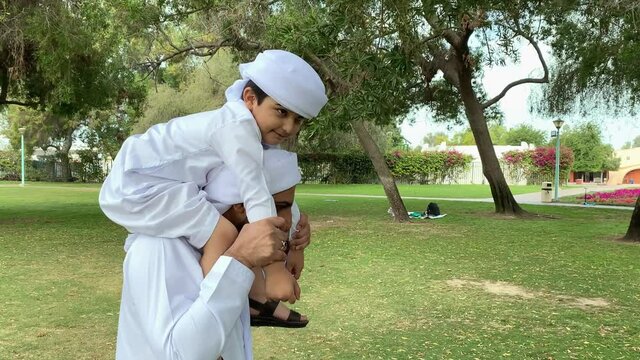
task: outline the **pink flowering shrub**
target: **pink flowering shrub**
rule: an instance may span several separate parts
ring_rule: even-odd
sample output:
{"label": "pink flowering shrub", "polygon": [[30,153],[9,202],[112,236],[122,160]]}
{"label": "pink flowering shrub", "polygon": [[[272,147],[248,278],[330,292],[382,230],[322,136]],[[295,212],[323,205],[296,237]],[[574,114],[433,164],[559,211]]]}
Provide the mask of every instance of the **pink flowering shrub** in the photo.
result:
{"label": "pink flowering shrub", "polygon": [[[555,147],[539,147],[532,150],[525,150],[521,151],[517,150],[506,152],[503,155],[502,159],[510,168],[514,172],[522,173],[527,177],[538,175],[548,178],[553,177],[555,170]],[[566,180],[574,161],[573,151],[569,148],[565,147],[560,147],[560,177],[562,181]]]}
{"label": "pink flowering shrub", "polygon": [[[621,189],[609,192],[597,192],[585,195],[588,202],[593,202],[599,204],[624,205],[634,205],[638,197],[640,197],[640,188],[633,189]],[[578,199],[585,199],[584,195],[575,197]]]}

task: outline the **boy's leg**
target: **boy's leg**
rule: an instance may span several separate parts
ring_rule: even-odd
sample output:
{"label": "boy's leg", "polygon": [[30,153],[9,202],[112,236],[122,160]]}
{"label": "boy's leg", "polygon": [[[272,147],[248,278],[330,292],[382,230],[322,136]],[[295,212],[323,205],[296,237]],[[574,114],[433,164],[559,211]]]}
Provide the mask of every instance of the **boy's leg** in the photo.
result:
{"label": "boy's leg", "polygon": [[[252,270],[255,275],[254,281],[251,289],[249,293],[249,298],[263,304],[268,301],[266,294],[264,274],[262,268],[253,268]],[[287,320],[291,311],[283,302],[279,302],[273,314],[274,317],[284,321]],[[253,316],[260,314],[258,310],[251,308],[250,311]],[[307,317],[305,315],[301,315],[300,318],[301,321],[306,321]]]}
{"label": "boy's leg", "polygon": [[287,301],[293,304],[299,298],[300,292],[297,282],[290,272],[286,268],[283,262],[276,262],[264,267],[263,266],[265,281],[265,292],[268,299],[274,300]]}
{"label": "boy's leg", "polygon": [[231,222],[224,217],[220,216],[219,220],[211,236],[203,248],[203,253],[200,262],[203,271],[203,275],[206,276],[220,256],[222,256],[226,250],[230,247],[238,236],[238,232]]}

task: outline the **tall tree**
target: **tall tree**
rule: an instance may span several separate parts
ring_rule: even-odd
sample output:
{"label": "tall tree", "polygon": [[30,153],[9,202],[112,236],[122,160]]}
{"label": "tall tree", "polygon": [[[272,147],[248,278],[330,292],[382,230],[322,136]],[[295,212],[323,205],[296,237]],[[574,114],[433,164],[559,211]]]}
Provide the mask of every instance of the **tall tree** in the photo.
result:
{"label": "tall tree", "polygon": [[[519,215],[525,213],[514,198],[506,182],[494,150],[487,119],[491,117],[494,107],[513,87],[527,83],[545,83],[548,79],[548,67],[538,44],[552,33],[543,20],[542,6],[536,1],[503,2],[499,1],[461,1],[429,0],[415,1],[385,1],[395,25],[399,31],[398,36],[402,48],[414,61],[423,82],[424,102],[432,108],[439,117],[456,118],[463,112],[469,124],[479,151],[485,176],[490,184],[496,212]],[[482,68],[504,63],[508,59],[519,61],[519,54],[517,50],[521,42],[526,40],[535,50],[540,62],[541,76],[515,79],[496,96],[488,100],[481,85]]]}
{"label": "tall tree", "polygon": [[122,105],[136,103],[144,94],[144,90],[129,65],[129,48],[126,41],[127,27],[126,17],[121,16],[125,3],[120,1],[98,3],[69,0],[36,1],[20,0],[0,3],[0,13],[4,20],[0,22],[0,108],[10,105],[38,109],[41,113],[24,112],[13,120],[19,120],[10,134],[14,143],[19,136],[16,129],[21,126],[27,128],[28,138],[42,146],[56,148],[59,152],[65,179],[71,179],[68,154],[73,142],[74,133],[95,110],[115,109]]}
{"label": "tall tree", "polygon": [[572,149],[575,158],[573,166],[573,171],[588,172],[597,172],[613,170],[618,170],[620,163],[620,159],[615,157],[614,149],[610,145],[602,143],[602,131],[598,124],[593,121],[589,121],[567,129],[561,136],[561,140],[564,145]]}
{"label": "tall tree", "polygon": [[443,132],[438,132],[434,133],[431,133],[424,136],[423,140],[423,144],[425,144],[431,146],[436,146],[444,142],[447,143],[452,143],[449,139],[448,135]]}
{"label": "tall tree", "polygon": [[[557,2],[561,9],[547,8],[546,21],[557,30],[551,43],[554,54],[557,60],[551,75],[551,81],[538,103],[538,110],[554,115],[574,112],[589,113],[595,108],[606,109],[608,114],[614,114],[624,111],[633,113],[637,108],[640,97],[640,68],[638,64],[638,55],[640,51],[640,4],[635,0],[588,0],[578,1]],[[640,241],[640,200],[638,200],[626,236],[629,240]]]}
{"label": "tall tree", "polygon": [[[382,153],[368,130],[371,124],[384,126],[395,123],[397,117],[407,112],[412,104],[410,100],[415,93],[408,88],[409,63],[401,52],[385,39],[384,21],[379,20],[377,16],[379,5],[375,2],[346,2],[284,1],[219,1],[215,2],[177,1],[166,6],[176,5],[169,12],[199,25],[198,34],[178,39],[167,37],[161,38],[168,44],[166,52],[149,59],[144,65],[153,70],[161,69],[160,64],[187,54],[195,56],[210,56],[224,47],[234,48],[239,61],[252,59],[258,51],[268,48],[283,48],[295,52],[308,60],[325,80],[331,100],[322,116],[314,120],[314,124],[331,123],[331,128],[343,131],[351,128],[372,161],[391,204],[394,218],[399,221],[408,220],[408,216],[392,175],[387,166]],[[196,19],[208,19],[201,23]],[[159,18],[167,18],[167,13]],[[167,6],[161,10],[166,13]]]}
{"label": "tall tree", "polygon": [[624,144],[623,149],[629,149],[633,148],[640,147],[640,136],[638,136],[633,139],[633,140],[628,142]]}
{"label": "tall tree", "polygon": [[521,142],[526,142],[526,143],[539,146],[544,144],[547,142],[545,132],[541,130],[536,129],[529,124],[520,124],[513,128],[508,130],[505,136],[505,141],[506,145],[520,145]]}

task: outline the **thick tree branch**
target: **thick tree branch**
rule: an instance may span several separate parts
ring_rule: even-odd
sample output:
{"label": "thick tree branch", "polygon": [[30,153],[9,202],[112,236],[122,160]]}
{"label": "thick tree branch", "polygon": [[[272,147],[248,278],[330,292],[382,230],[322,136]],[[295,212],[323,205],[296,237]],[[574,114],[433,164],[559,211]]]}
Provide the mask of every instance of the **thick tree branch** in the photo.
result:
{"label": "thick tree branch", "polygon": [[311,61],[325,77],[331,81],[335,86],[333,89],[336,93],[341,94],[348,92],[351,87],[351,85],[342,78],[331,69],[330,69],[328,65],[315,54],[307,54],[307,56]]}
{"label": "thick tree branch", "polygon": [[526,78],[515,81],[507,85],[498,95],[493,98],[482,104],[482,109],[485,109],[493,105],[503,98],[510,89],[516,86],[527,83],[547,83],[549,76],[549,71],[543,55],[536,41],[532,37],[525,34],[521,32],[518,33],[529,41],[534,48],[542,65],[544,72],[543,78]]}
{"label": "thick tree branch", "polygon": [[[162,55],[156,60],[150,60],[146,62],[137,64],[148,69],[152,72],[159,68],[163,63],[181,55],[188,53],[194,56],[201,57],[214,56],[222,47],[233,47],[234,41],[226,38],[214,43],[209,43],[194,45],[182,48],[177,48],[174,52]],[[202,52],[197,50],[208,49],[208,51]]]}
{"label": "thick tree branch", "polygon": [[5,101],[0,101],[0,105],[14,105],[26,107],[36,107],[40,104],[36,102],[25,102],[10,100],[3,100]]}

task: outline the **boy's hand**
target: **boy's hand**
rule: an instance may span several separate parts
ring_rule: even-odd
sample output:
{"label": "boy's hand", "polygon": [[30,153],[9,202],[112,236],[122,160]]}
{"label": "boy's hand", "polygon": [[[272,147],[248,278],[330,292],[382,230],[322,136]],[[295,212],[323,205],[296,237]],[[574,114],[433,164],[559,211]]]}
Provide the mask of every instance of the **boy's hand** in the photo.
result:
{"label": "boy's hand", "polygon": [[306,214],[301,213],[300,219],[297,226],[296,230],[291,241],[292,249],[295,250],[304,250],[310,243],[310,239],[311,233],[310,224],[308,218]]}
{"label": "boy's hand", "polygon": [[293,275],[296,280],[298,280],[304,267],[304,250],[290,250],[287,256],[286,265],[287,270]]}
{"label": "boy's hand", "polygon": [[239,261],[249,268],[262,267],[278,261],[283,261],[286,257],[283,246],[284,243],[287,239],[287,233],[281,230],[285,225],[285,220],[279,217],[271,217],[250,224],[244,225],[235,241],[232,245],[225,253],[226,256],[232,257]]}

